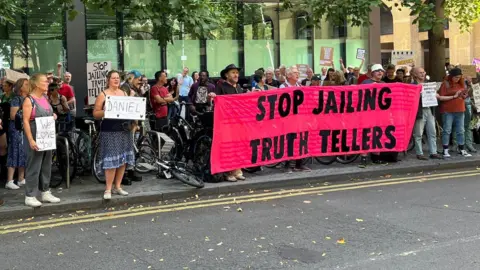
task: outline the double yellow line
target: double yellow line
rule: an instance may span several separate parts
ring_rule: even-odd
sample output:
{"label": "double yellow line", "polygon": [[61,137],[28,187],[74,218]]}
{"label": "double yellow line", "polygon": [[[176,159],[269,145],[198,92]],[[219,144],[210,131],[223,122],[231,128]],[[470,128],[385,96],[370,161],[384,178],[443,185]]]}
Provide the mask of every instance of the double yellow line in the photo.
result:
{"label": "double yellow line", "polygon": [[89,214],[78,216],[23,223],[0,226],[0,234],[5,234],[17,232],[23,232],[77,224],[87,223],[125,218],[153,214],[217,206],[264,201],[306,195],[359,189],[373,187],[396,185],[400,184],[431,181],[447,179],[454,177],[467,177],[480,175],[480,170],[471,170],[467,171],[427,175],[386,179],[344,184],[306,188],[285,190],[267,193],[251,194],[235,197],[228,197],[212,199],[201,201],[201,200],[175,204],[154,206],[124,210],[113,211],[104,213]]}

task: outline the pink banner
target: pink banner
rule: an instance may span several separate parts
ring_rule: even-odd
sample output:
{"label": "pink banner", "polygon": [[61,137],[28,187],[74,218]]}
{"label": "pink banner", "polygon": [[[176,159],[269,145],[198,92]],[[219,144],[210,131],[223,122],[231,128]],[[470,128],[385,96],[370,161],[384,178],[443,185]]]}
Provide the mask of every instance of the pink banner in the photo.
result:
{"label": "pink banner", "polygon": [[326,156],[388,151],[397,152],[405,151],[410,140],[418,108],[421,89],[421,85],[397,84],[377,84],[329,87],[296,87],[237,95],[216,96],[215,100],[214,121],[214,133],[211,157],[212,173],[226,172],[235,169],[263,165],[271,163],[313,156]]}

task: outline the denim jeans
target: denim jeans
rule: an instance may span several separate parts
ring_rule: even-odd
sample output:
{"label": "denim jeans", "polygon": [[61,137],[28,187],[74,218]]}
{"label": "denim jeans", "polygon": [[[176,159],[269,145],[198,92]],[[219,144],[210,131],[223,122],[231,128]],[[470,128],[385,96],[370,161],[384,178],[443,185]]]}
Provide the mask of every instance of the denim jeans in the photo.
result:
{"label": "denim jeans", "polygon": [[428,147],[430,155],[437,154],[436,130],[436,125],[435,118],[430,108],[422,108],[422,119],[416,119],[414,128],[415,150],[417,155],[423,155],[423,147],[422,138],[425,127],[426,129],[427,136],[428,142]]}
{"label": "denim jeans", "polygon": [[[180,95],[179,100],[180,103],[184,102],[187,104],[183,107],[185,107],[185,121],[186,119],[189,123],[190,122],[192,121],[191,117],[188,102],[189,104],[189,100],[188,96],[181,96]],[[178,112],[181,114],[181,111]],[[180,107],[181,108],[182,108],[181,104]]]}
{"label": "denim jeans", "polygon": [[[470,102],[466,100],[465,104],[464,123],[464,134],[465,139],[464,139],[466,147],[469,148],[473,148],[473,133],[471,129],[470,128],[470,123],[472,119],[472,106]],[[453,141],[454,146],[458,146],[457,139],[455,133],[453,135]]]}
{"label": "denim jeans", "polygon": [[464,123],[464,112],[457,112],[455,113],[442,113],[443,128],[442,139],[442,143],[444,148],[449,146],[450,136],[452,132],[452,128],[454,127],[456,134],[457,144],[462,147],[465,143],[464,132],[465,134]]}

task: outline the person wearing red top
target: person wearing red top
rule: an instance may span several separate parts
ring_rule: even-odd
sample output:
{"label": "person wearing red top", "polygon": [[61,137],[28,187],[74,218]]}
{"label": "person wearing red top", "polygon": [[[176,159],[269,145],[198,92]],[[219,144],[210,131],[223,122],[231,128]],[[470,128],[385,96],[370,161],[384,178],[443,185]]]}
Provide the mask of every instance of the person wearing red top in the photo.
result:
{"label": "person wearing red top", "polygon": [[76,102],[74,93],[72,87],[66,83],[61,83],[61,86],[59,90],[58,89],[59,94],[66,97],[67,101],[67,103],[73,116],[75,117],[76,114],[75,103]]}
{"label": "person wearing red top", "polygon": [[371,78],[371,74],[372,70],[371,71],[372,65],[368,65],[367,68],[368,69],[366,74],[363,74],[358,77],[357,85],[358,83],[359,85],[363,83],[363,81],[364,81]]}
{"label": "person wearing red top", "polygon": [[167,83],[167,73],[163,70],[155,73],[156,84],[151,88],[150,93],[150,99],[151,105],[155,114],[156,121],[154,125],[154,130],[161,131],[164,126],[168,125],[168,103],[173,102],[174,99],[165,86]]}

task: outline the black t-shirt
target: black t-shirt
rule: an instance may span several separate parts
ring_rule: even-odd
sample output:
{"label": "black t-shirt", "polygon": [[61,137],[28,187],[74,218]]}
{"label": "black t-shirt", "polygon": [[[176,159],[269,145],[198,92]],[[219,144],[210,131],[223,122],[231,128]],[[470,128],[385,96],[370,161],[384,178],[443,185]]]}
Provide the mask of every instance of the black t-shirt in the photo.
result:
{"label": "black t-shirt", "polygon": [[383,80],[383,82],[388,83],[398,83],[402,82],[399,78],[395,77],[394,79],[389,79],[388,77],[384,77]]}
{"label": "black t-shirt", "polygon": [[238,83],[235,88],[234,86],[233,86],[227,82],[224,82],[219,85],[216,86],[216,90],[215,91],[217,95],[235,94],[239,94],[244,93],[244,91],[240,86]]}
{"label": "black t-shirt", "polygon": [[280,82],[274,79],[273,79],[271,83],[267,83],[269,82],[265,81],[266,86],[267,85],[269,85],[275,88],[279,88],[280,86]]}

